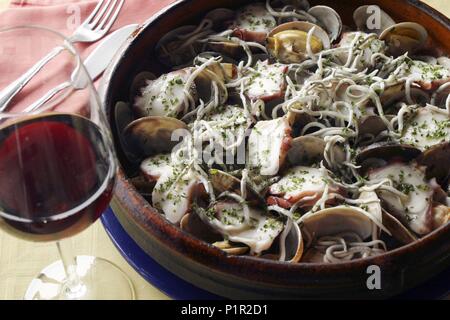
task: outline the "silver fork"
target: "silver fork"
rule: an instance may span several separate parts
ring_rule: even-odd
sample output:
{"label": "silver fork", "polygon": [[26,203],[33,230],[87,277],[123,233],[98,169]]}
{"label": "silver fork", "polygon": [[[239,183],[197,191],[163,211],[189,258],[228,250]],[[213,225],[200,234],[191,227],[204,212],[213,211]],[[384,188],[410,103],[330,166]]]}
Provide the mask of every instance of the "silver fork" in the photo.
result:
{"label": "silver fork", "polygon": [[[102,38],[110,29],[116,20],[125,0],[100,0],[99,2],[87,19],[80,25],[68,39],[71,43],[84,42],[94,42]],[[54,48],[54,49],[21,76],[5,88],[0,93],[0,112],[4,111],[13,98],[33,77],[37,73],[52,59],[62,51],[65,49],[65,45]]]}

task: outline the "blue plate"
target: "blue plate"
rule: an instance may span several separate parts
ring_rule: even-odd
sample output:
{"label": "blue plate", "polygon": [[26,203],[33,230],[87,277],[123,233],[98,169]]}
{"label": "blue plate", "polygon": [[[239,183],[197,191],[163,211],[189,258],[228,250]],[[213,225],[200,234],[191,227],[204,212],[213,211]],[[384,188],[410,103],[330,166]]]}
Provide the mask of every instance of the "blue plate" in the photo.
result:
{"label": "blue plate", "polygon": [[[170,297],[174,299],[186,300],[197,299],[210,300],[223,299],[218,296],[197,287],[187,282],[165,269],[142,250],[127,233],[121,225],[110,208],[102,215],[101,219],[106,231],[114,244],[122,255],[133,268],[144,278],[153,285]],[[394,298],[396,299],[440,299],[450,295],[450,268],[434,277],[430,281]]]}
{"label": "blue plate", "polygon": [[215,295],[197,287],[187,282],[165,269],[154,260],[138,246],[123,228],[115,216],[111,208],[107,208],[109,209],[102,215],[101,219],[107,233],[118,250],[127,261],[143,278],[173,299],[184,300],[196,299],[203,300],[216,300],[221,298]]}

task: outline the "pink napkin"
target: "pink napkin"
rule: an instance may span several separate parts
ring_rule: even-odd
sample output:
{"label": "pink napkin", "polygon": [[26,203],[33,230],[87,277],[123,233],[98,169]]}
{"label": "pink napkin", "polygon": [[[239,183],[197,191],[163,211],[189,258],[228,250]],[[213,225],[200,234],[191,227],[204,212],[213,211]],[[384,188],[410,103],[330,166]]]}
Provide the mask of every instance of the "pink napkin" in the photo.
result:
{"label": "pink napkin", "polygon": [[[95,0],[11,0],[10,8],[0,13],[0,29],[7,27],[21,25],[41,25],[58,31],[69,37],[77,27],[77,21],[82,22],[86,19],[99,1]],[[46,43],[44,39],[25,41],[19,38],[13,39],[0,35],[0,90],[23,73],[25,69],[44,56],[50,43]],[[66,66],[59,64],[55,62],[46,66],[45,73],[31,82],[29,88],[20,93],[15,99],[13,105],[14,111],[22,109],[40,97],[51,88],[67,80],[67,73],[61,72]],[[173,2],[175,0],[126,0],[117,20],[114,24],[111,32],[125,25],[133,23],[142,23],[159,10]],[[79,93],[75,93],[70,99],[70,103],[64,103],[63,110],[72,111],[79,111],[83,106],[79,106]],[[74,44],[84,59],[96,46],[97,43]],[[28,60],[14,59],[17,52],[25,52],[30,52]]]}

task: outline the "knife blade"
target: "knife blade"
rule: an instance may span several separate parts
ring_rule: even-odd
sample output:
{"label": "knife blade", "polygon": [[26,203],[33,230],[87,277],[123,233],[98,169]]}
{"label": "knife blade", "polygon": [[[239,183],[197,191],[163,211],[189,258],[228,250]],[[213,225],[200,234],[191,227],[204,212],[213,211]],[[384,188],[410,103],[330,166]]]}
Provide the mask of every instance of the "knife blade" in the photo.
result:
{"label": "knife blade", "polygon": [[[90,54],[84,61],[85,67],[92,81],[96,80],[105,70],[111,61],[118,50],[128,37],[138,28],[139,24],[130,24],[115,31],[106,37],[100,43]],[[73,85],[76,88],[80,87],[83,88],[88,84],[84,81],[80,79],[80,83],[76,83],[79,81],[72,79]]]}

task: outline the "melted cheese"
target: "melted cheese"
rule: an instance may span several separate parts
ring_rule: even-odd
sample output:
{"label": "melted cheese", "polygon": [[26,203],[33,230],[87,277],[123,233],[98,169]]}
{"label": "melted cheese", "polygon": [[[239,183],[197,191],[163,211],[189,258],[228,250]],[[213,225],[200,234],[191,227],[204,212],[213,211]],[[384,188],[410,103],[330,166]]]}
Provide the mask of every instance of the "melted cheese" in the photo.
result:
{"label": "melted cheese", "polygon": [[157,182],[152,194],[153,205],[162,211],[170,222],[174,223],[178,223],[185,214],[189,211],[192,200],[192,193],[199,183],[199,175],[194,170],[188,169],[183,175],[182,173],[183,167],[179,166],[177,167],[168,167],[161,175]]}
{"label": "melted cheese", "polygon": [[390,211],[400,216],[404,222],[406,222],[413,231],[419,234],[425,234],[429,232],[429,228],[427,218],[431,206],[431,202],[433,194],[433,190],[425,179],[425,174],[423,170],[415,166],[402,163],[394,163],[387,166],[375,170],[369,174],[369,180],[381,180],[387,178],[393,181],[394,187],[408,196],[407,199],[402,202],[400,198],[385,190],[378,190],[377,192],[380,197],[387,205]]}
{"label": "melted cheese", "polygon": [[238,12],[237,17],[235,21],[235,26],[239,28],[244,29],[249,31],[266,33],[270,32],[276,25],[276,22],[274,18],[266,9],[264,5],[260,4],[252,4],[245,7]]}
{"label": "melted cheese", "polygon": [[141,164],[140,168],[144,174],[152,179],[157,180],[164,174],[170,170],[171,159],[171,155],[160,154],[162,155],[157,155],[144,159]]}
{"label": "melted cheese", "polygon": [[249,167],[257,171],[262,175],[276,175],[278,172],[282,161],[287,150],[286,146],[284,144],[286,143],[285,139],[289,136],[290,127],[287,118],[283,117],[272,120],[257,122],[250,134],[248,142],[249,145],[248,150],[248,161]]}
{"label": "melted cheese", "polygon": [[305,196],[316,194],[322,194],[327,184],[327,179],[322,169],[302,166],[297,166],[288,170],[286,174],[276,183],[271,186],[269,190],[270,194],[277,195],[282,195],[286,199],[299,199]]}
{"label": "melted cheese", "polygon": [[151,80],[147,81],[147,86],[142,89],[142,96],[136,98],[135,105],[143,114],[150,116],[167,116],[176,117],[182,110],[186,96],[184,89],[185,84],[190,74],[190,70],[184,69],[165,74],[155,80]]}
{"label": "melted cheese", "polygon": [[249,208],[250,222],[249,226],[244,224],[244,214],[242,206],[240,204],[229,202],[222,202],[215,206],[216,212],[215,216],[209,216],[209,222],[217,231],[226,236],[232,241],[245,244],[250,247],[251,252],[257,254],[270,248],[274,239],[278,236],[283,229],[283,223],[273,217],[268,216],[261,210],[253,208]]}
{"label": "melted cheese", "polygon": [[432,146],[446,141],[450,141],[450,118],[445,110],[440,111],[432,107],[429,106],[424,108],[419,109],[411,120],[407,123],[400,141],[402,143],[413,145],[423,151]]}
{"label": "melted cheese", "polygon": [[258,61],[255,67],[255,71],[251,71],[248,76],[250,77],[246,84],[246,88],[245,93],[250,99],[254,100],[261,99],[265,100],[282,95],[285,85],[285,78],[286,66],[277,63],[275,64],[268,64],[267,60],[263,62]]}

